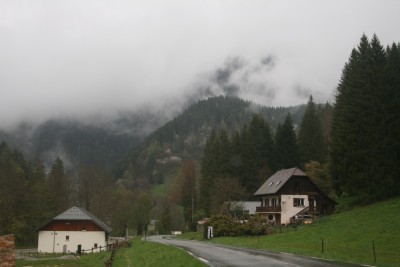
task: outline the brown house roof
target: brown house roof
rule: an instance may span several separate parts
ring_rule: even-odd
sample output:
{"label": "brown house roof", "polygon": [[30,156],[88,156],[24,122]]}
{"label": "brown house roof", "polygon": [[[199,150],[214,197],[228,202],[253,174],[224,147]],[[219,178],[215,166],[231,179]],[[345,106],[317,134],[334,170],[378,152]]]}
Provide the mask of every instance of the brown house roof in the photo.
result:
{"label": "brown house roof", "polygon": [[55,217],[54,217],[52,221],[76,220],[83,221],[91,221],[104,230],[105,232],[110,233],[113,229],[110,227],[95,216],[89,212],[84,209],[79,207],[74,206]]}
{"label": "brown house roof", "polygon": [[297,168],[292,168],[288,169],[283,169],[278,171],[266,180],[266,182],[253,194],[256,195],[276,194],[281,187],[293,176],[308,176],[303,171]]}

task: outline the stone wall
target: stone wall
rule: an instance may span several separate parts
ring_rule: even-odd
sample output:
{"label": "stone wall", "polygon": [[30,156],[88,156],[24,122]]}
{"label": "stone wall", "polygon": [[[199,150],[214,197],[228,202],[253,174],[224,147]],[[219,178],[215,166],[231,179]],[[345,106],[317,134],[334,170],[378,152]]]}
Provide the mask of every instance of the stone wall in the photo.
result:
{"label": "stone wall", "polygon": [[16,258],[14,250],[15,246],[14,239],[14,235],[8,235],[4,236],[0,236],[0,267],[15,267],[16,265]]}

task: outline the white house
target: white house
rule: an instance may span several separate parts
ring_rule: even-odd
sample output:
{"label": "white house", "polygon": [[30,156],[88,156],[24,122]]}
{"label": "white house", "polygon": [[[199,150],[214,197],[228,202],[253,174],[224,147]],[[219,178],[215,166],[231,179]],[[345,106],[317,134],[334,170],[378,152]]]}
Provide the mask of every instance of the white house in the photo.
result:
{"label": "white house", "polygon": [[321,191],[304,172],[297,168],[279,170],[265,181],[266,182],[253,194],[260,199],[259,205],[256,209],[256,213],[264,217],[272,223],[279,225],[285,225],[290,223],[296,215],[302,215],[319,216],[331,214],[334,211],[335,201],[324,195]]}
{"label": "white house", "polygon": [[88,251],[98,252],[101,250],[105,250],[108,244],[109,235],[112,229],[106,224],[89,212],[79,207],[74,206],[55,217],[48,223],[39,229],[38,234],[38,252],[62,253],[79,252],[77,253]]}

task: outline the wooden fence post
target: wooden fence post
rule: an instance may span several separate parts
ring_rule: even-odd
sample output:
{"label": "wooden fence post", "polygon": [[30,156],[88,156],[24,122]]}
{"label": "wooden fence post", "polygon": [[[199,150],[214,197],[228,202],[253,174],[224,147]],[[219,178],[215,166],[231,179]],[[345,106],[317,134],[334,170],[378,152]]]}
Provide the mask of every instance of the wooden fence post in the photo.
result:
{"label": "wooden fence post", "polygon": [[376,264],[376,254],[374,240],[372,240],[373,255],[374,257],[374,264]]}

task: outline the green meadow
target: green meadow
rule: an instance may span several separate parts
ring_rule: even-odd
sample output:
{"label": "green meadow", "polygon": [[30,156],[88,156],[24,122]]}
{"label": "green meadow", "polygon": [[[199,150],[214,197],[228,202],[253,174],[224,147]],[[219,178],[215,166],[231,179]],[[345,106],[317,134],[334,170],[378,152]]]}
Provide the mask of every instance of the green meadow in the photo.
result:
{"label": "green meadow", "polygon": [[[185,267],[189,266],[194,267],[202,267],[206,266],[205,264],[191,256],[184,250],[170,246],[149,242],[145,242],[138,238],[134,238],[130,247],[119,248],[116,252],[112,267],[144,267],[148,266],[173,267]],[[27,266],[32,267],[76,267],[104,267],[106,261],[110,258],[111,252],[102,252],[98,253],[84,255],[76,259],[69,260],[63,259],[45,259],[41,258],[36,260],[17,260],[17,267]]]}
{"label": "green meadow", "polygon": [[132,247],[119,249],[117,252],[113,267],[149,267],[153,266],[180,267],[185,267],[189,266],[194,267],[202,267],[206,266],[205,264],[191,256],[184,250],[174,247],[151,242],[145,242],[135,237]]}
{"label": "green meadow", "polygon": [[[388,267],[400,266],[400,198],[395,198],[390,200],[362,207],[356,208],[321,219],[314,223],[309,225],[302,225],[297,228],[288,228],[275,229],[276,233],[265,236],[241,237],[219,237],[211,240],[215,243],[236,246],[291,253],[295,254],[356,263]],[[199,239],[199,234],[187,233],[185,238],[194,239]]]}

